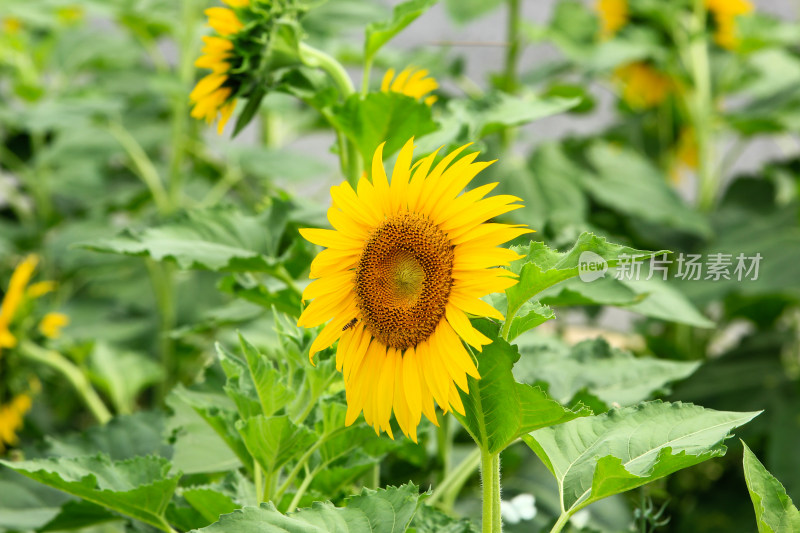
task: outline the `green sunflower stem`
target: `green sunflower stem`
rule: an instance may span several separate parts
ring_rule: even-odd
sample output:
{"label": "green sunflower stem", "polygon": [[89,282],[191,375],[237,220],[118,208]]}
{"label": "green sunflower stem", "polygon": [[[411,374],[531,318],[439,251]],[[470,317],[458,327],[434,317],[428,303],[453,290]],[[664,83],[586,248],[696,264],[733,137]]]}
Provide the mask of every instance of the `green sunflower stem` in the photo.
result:
{"label": "green sunflower stem", "polygon": [[113,416],[92,386],[85,374],[72,362],[60,353],[53,350],[46,349],[30,341],[26,340],[19,345],[19,352],[25,357],[33,361],[44,364],[63,375],[79,394],[86,405],[100,424],[106,424]]}
{"label": "green sunflower stem", "polygon": [[[334,58],[328,54],[305,43],[300,43],[299,47],[300,57],[303,63],[310,67],[323,69],[332,79],[344,100],[356,92],[350,77],[342,65]],[[347,170],[347,178],[351,185],[355,186],[362,172],[360,153],[354,143],[348,139],[337,128],[337,134],[344,139],[345,151],[340,150],[340,157],[344,162],[344,166]]]}
{"label": "green sunflower stem", "polygon": [[561,532],[565,525],[568,523],[570,516],[567,512],[561,514],[551,530],[550,533],[557,533]]}
{"label": "green sunflower stem", "polygon": [[706,24],[707,12],[704,0],[695,0],[694,11],[691,22],[690,32],[689,53],[694,89],[689,107],[697,143],[699,182],[698,203],[701,210],[710,210],[715,203],[719,184],[717,173],[714,168],[713,131],[714,107]]}
{"label": "green sunflower stem", "polygon": [[449,473],[438,485],[427,502],[432,505],[439,503],[442,508],[446,511],[451,511],[455,500],[462,487],[480,466],[481,454],[481,450],[476,448],[455,467]]}
{"label": "green sunflower stem", "polygon": [[502,533],[502,523],[500,509],[501,494],[500,487],[500,462],[499,453],[492,453],[481,447],[482,504],[482,533]]}

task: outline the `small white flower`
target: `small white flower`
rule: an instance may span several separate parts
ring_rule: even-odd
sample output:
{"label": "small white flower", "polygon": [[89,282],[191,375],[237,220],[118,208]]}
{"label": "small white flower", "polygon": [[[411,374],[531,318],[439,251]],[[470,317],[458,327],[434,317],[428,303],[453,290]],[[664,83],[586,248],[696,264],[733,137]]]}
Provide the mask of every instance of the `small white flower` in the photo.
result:
{"label": "small white flower", "polygon": [[584,509],[575,513],[570,519],[570,523],[577,528],[581,529],[586,526],[590,518],[590,514],[588,510]]}
{"label": "small white flower", "polygon": [[537,512],[535,505],[535,497],[530,494],[524,493],[516,496],[509,501],[505,500],[501,501],[501,514],[505,522],[509,524],[516,524],[523,520],[531,520],[536,516]]}

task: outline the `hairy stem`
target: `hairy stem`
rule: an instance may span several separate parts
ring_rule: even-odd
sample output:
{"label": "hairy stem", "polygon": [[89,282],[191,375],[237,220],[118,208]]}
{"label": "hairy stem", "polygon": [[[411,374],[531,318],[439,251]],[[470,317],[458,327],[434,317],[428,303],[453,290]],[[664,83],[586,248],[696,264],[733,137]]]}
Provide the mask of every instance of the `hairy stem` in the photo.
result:
{"label": "hairy stem", "polygon": [[481,465],[482,487],[482,533],[502,533],[502,523],[500,513],[500,487],[499,454],[493,454],[481,447],[481,454],[480,459]]}

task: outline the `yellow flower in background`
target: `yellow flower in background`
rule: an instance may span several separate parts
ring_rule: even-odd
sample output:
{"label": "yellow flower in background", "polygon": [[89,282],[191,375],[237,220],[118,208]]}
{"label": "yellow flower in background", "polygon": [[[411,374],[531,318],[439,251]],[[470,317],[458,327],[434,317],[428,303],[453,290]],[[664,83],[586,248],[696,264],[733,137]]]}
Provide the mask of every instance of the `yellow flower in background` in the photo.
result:
{"label": "yellow flower in background", "polygon": [[25,297],[26,288],[34,272],[39,260],[36,255],[29,255],[17,266],[12,274],[7,290],[0,305],[0,351],[4,348],[13,348],[16,344],[16,339],[11,333],[9,328],[16,312]]}
{"label": "yellow flower in background", "polygon": [[[225,85],[229,78],[228,72],[231,67],[229,60],[233,57],[234,49],[233,43],[228,37],[234,35],[244,27],[233,9],[221,7],[213,7],[204,11],[208,18],[208,23],[220,36],[203,36],[204,45],[201,56],[194,64],[198,67],[213,71],[200,80],[190,94],[190,99],[194,106],[191,112],[192,117],[205,120],[209,124],[219,117],[217,131],[221,134],[236,105],[236,100],[231,98],[233,90]],[[240,8],[249,6],[249,0],[222,0],[232,8]]]}
{"label": "yellow flower in background", "polygon": [[694,129],[690,127],[685,127],[680,133],[674,149],[674,157],[669,174],[673,183],[678,183],[683,179],[682,171],[685,169],[692,171],[697,169],[699,162],[699,157],[697,141]]}
{"label": "yellow flower in background", "polygon": [[339,341],[336,356],[337,369],[343,372],[348,406],[345,424],[351,425],[363,410],[365,420],[379,433],[384,430],[393,437],[390,422],[392,411],[403,433],[414,441],[422,413],[435,424],[434,400],[442,409],[465,413],[457,388],[468,392],[467,376],[481,377],[462,340],[479,352],[491,341],[472,326],[467,315],[483,316],[503,320],[503,315],[480,298],[488,294],[503,291],[517,282],[514,274],[500,267],[520,258],[517,252],[497,246],[531,231],[523,226],[486,222],[490,219],[521,207],[516,196],[502,195],[484,198],[498,183],[491,183],[460,194],[476,175],[493,162],[475,162],[477,151],[453,162],[469,144],[454,151],[433,166],[438,151],[412,165],[413,138],[400,151],[389,182],[383,165],[381,144],[372,160],[372,182],[362,177],[355,191],[347,182],[331,188],[333,203],[327,216],[334,229],[301,229],[301,235],[311,242],[326,247],[311,263],[310,277],[314,280],[304,291],[303,300],[313,300],[299,317],[298,325],[311,328],[328,322],[310,348],[310,357]]}
{"label": "yellow flower in background", "polygon": [[614,77],[622,89],[622,99],[633,109],[645,109],[655,107],[666,99],[673,87],[671,79],[648,64],[643,62],[634,62],[618,68],[614,72]]}
{"label": "yellow flower in background", "polygon": [[[56,283],[52,281],[42,281],[30,284],[32,278],[39,261],[38,256],[31,254],[18,264],[11,276],[8,287],[0,305],[0,355],[3,348],[12,348],[16,346],[17,340],[10,330],[11,325],[19,308],[25,300],[32,300],[40,297],[56,289]],[[44,317],[40,325],[40,331],[49,337],[54,338],[58,336],[60,328],[65,326],[69,321],[67,317],[58,313],[50,313]]]}
{"label": "yellow flower in background", "polygon": [[629,19],[629,12],[627,0],[598,0],[596,6],[601,22],[601,38],[606,39],[613,37],[620,29],[626,25]]}
{"label": "yellow flower in background", "polygon": [[3,34],[14,35],[20,32],[22,28],[22,22],[18,18],[14,17],[7,17],[2,19],[2,24],[0,25]]}
{"label": "yellow flower in background", "polygon": [[55,339],[60,337],[62,328],[66,327],[70,321],[67,315],[60,313],[52,312],[45,315],[42,319],[39,325],[39,331],[48,338]]}
{"label": "yellow flower in background", "polygon": [[738,47],[739,41],[736,31],[736,17],[751,13],[755,7],[747,0],[705,0],[706,8],[713,14],[716,25],[716,30],[714,34],[714,40],[720,46],[727,49],[732,50]]}
{"label": "yellow flower in background", "polygon": [[17,433],[22,427],[24,422],[24,417],[32,406],[32,400],[29,394],[25,393],[16,396],[8,403],[4,405],[0,405],[0,451],[4,450],[6,446],[14,445],[18,442]]}
{"label": "yellow flower in background", "polygon": [[75,5],[59,8],[56,12],[57,17],[60,22],[64,24],[71,24],[79,21],[84,18],[84,10],[81,6]]}
{"label": "yellow flower in background", "polygon": [[381,92],[394,92],[401,93],[416,99],[424,98],[424,102],[428,105],[432,105],[438,98],[434,95],[424,97],[430,92],[436,90],[439,86],[436,80],[432,77],[428,76],[429,72],[425,69],[406,68],[398,74],[395,79],[395,69],[389,69],[384,76],[381,87]]}

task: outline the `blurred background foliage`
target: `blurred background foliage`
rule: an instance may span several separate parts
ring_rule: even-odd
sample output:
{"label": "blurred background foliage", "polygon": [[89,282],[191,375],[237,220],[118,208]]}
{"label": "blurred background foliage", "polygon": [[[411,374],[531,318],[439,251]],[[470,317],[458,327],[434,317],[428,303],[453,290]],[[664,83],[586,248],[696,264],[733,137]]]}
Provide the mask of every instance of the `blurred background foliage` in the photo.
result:
{"label": "blurred background foliage", "polygon": [[[330,363],[303,377],[308,334],[293,327],[314,247],[298,237],[297,227],[324,224],[327,188],[343,179],[333,125],[354,139],[362,153],[372,153],[364,122],[399,143],[416,133],[422,153],[475,141],[485,158],[501,160],[480,176],[478,185],[499,180],[498,190],[522,197],[526,206],[506,218],[538,229],[535,238],[562,250],[586,230],[637,249],[671,250],[674,254],[762,255],[757,281],[677,279],[676,262],[667,281],[622,282],[614,279],[558,285],[541,299],[559,318],[519,338],[522,355],[516,378],[543,384],[567,402],[583,391],[597,398],[604,386],[625,391],[644,379],[607,362],[631,356],[690,363],[691,369],[652,384],[640,399],[659,396],[725,410],[765,412],[739,433],[796,500],[800,498],[800,277],[800,25],[762,13],[756,1],[643,0],[586,2],[558,0],[545,24],[524,18],[522,0],[446,1],[434,8],[461,25],[504,11],[503,61],[486,80],[469,78],[470,47],[483,43],[422,42],[410,49],[388,47],[372,58],[373,89],[388,68],[426,67],[441,85],[434,106],[373,92],[365,101],[339,102],[332,80],[302,65],[284,73],[251,111],[253,120],[234,139],[190,118],[189,93],[200,75],[194,66],[206,28],[202,0],[11,0],[0,6],[0,286],[5,291],[17,266],[32,252],[40,258],[35,280],[56,280],[55,290],[27,298],[10,323],[0,322],[0,422],[1,449],[30,458],[104,451],[117,460],[152,452],[167,457],[185,474],[182,522],[186,529],[205,526],[188,487],[212,485],[236,507],[247,500],[248,450],[237,456],[210,427],[237,411],[219,387],[237,388],[241,356],[218,356],[213,345],[236,346],[238,331],[272,360],[292,398],[280,405],[307,434],[326,435],[343,398]],[[695,467],[642,489],[595,504],[571,526],[576,531],[732,532],[755,529],[736,444],[727,457]],[[337,502],[378,473],[380,486],[413,481],[424,488],[441,480],[470,453],[471,441],[451,420],[447,443],[429,425],[418,446],[406,441],[387,443],[356,427],[358,454],[325,458],[303,491],[284,490],[283,510],[321,498]],[[365,0],[303,2],[308,11],[298,20],[305,40],[341,60],[358,84],[364,60],[363,28],[390,16],[391,6]],[[0,530],[80,529],[113,520],[94,508],[67,512],[67,498],[4,470],[0,474]],[[517,444],[503,454],[504,499],[522,509],[505,525],[510,532],[544,529],[558,513],[556,493],[541,463]],[[527,123],[562,111],[578,122],[600,114],[609,119],[590,132],[553,136]],[[441,508],[474,517],[478,506],[477,476],[471,475],[463,491],[436,497]],[[576,376],[594,372],[608,380],[568,388],[555,354],[580,362]],[[740,173],[739,156],[758,152],[769,141],[780,154]],[[558,51],[523,69],[521,55],[544,44]],[[418,530],[443,531],[443,517],[422,514]],[[102,433],[77,433],[120,414]],[[52,312],[68,318],[50,327],[40,327]],[[515,495],[534,494],[536,514],[530,518],[529,502]],[[136,527],[112,521],[109,530]],[[2,344],[4,326],[15,341]],[[453,520],[451,531],[469,530]],[[650,379],[664,370],[653,365]]]}

